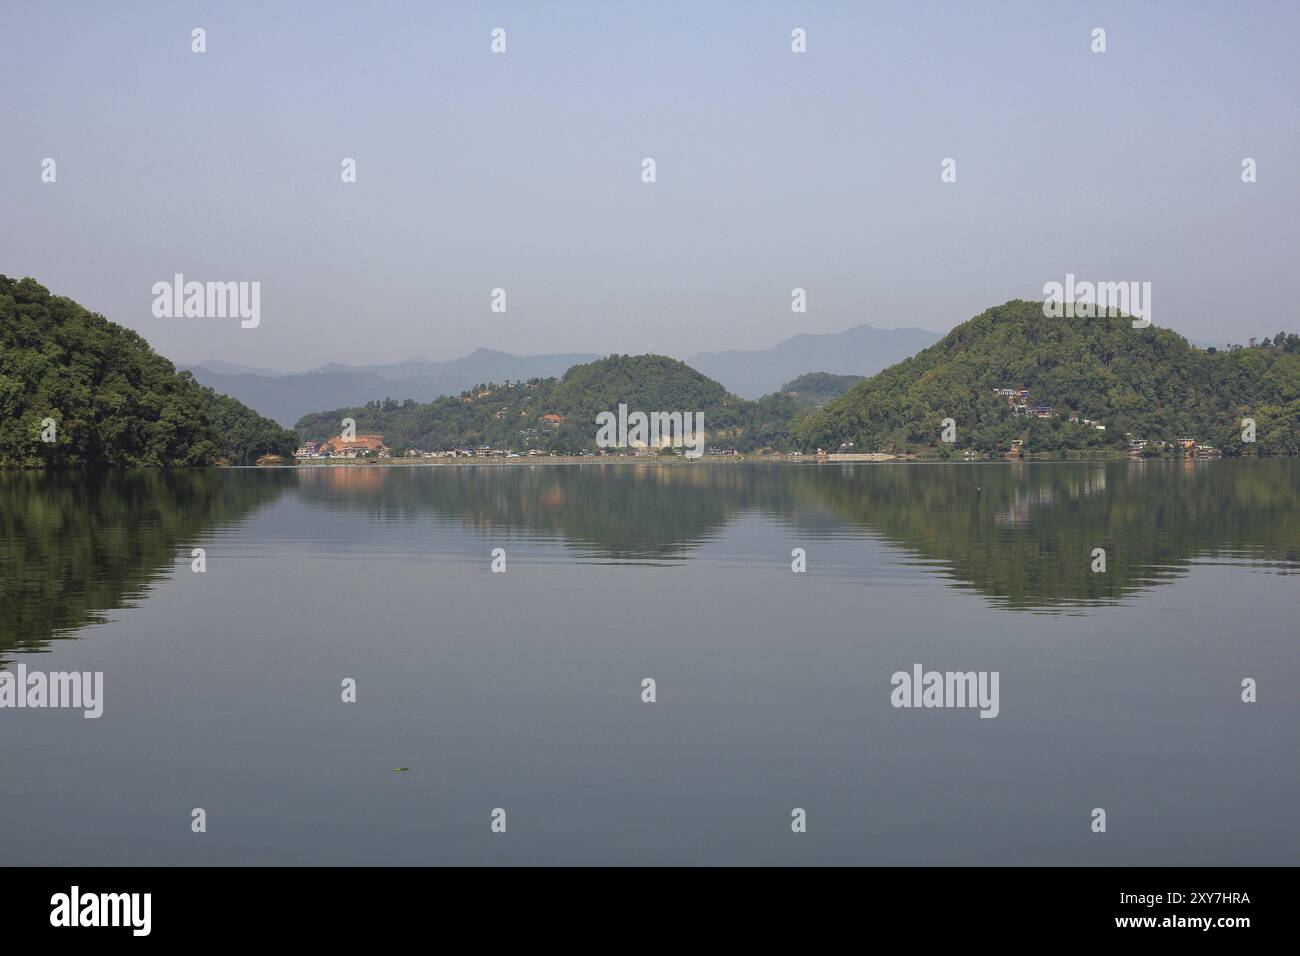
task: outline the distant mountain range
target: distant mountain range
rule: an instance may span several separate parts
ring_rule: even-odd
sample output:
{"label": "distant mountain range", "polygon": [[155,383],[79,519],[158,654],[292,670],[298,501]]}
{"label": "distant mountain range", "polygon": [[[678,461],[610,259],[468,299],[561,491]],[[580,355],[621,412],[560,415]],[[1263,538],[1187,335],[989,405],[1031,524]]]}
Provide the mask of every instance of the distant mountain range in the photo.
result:
{"label": "distant mountain range", "polygon": [[722,384],[734,394],[751,399],[776,391],[784,384],[805,373],[814,372],[868,376],[896,363],[937,342],[942,337],[937,333],[917,328],[880,329],[864,324],[839,333],[827,334],[801,334],[785,340],[772,348],[761,350],[738,350],[699,353],[684,360],[688,365]]}
{"label": "distant mountain range", "polygon": [[[603,356],[583,353],[524,356],[482,348],[462,358],[446,361],[416,360],[393,365],[347,365],[333,362],[311,372],[287,374],[214,360],[186,366],[199,382],[237,399],[286,426],[292,426],[304,415],[321,410],[356,407],[386,398],[430,402],[439,397],[456,395],[479,384],[557,377],[576,365],[589,363]],[[865,324],[840,333],[798,335],[766,350],[737,350],[695,354],[685,363],[721,384],[730,392],[750,400],[780,390],[783,384],[811,371],[868,376],[939,340],[939,334],[920,329],[878,329]]]}
{"label": "distant mountain range", "polygon": [[428,402],[445,395],[455,395],[481,383],[510,381],[560,376],[572,366],[589,362],[600,356],[584,354],[517,356],[489,349],[480,349],[462,358],[440,362],[419,360],[393,365],[351,366],[333,363],[308,373],[278,374],[248,370],[226,363],[207,361],[188,368],[199,382],[236,398],[285,426],[293,426],[303,415],[326,409],[358,406],[388,397]]}
{"label": "distant mountain range", "polygon": [[250,367],[215,359],[209,359],[194,365],[177,364],[178,369],[191,369],[201,367],[208,371],[219,374],[253,374],[271,377],[276,377],[291,374],[283,371],[264,368]]}

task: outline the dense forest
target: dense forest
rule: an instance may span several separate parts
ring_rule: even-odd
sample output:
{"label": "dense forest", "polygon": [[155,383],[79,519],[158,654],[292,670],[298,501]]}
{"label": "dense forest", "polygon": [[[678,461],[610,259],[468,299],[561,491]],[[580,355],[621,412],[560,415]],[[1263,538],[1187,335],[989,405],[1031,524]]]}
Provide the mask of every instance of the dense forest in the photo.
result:
{"label": "dense forest", "polygon": [[177,373],[172,363],[152,350],[142,336],[49,291],[30,278],[16,280],[0,274],[0,466],[178,466],[210,464],[219,461],[248,465],[264,454],[291,455],[297,436],[234,400],[199,385],[188,372]]}
{"label": "dense forest", "polygon": [[723,386],[676,360],[657,355],[615,356],[572,367],[563,377],[499,384],[484,384],[458,395],[424,403],[388,399],[361,407],[316,413],[301,418],[296,427],[306,440],[321,440],[339,433],[343,417],[354,419],[359,433],[380,433],[393,450],[442,450],[487,444],[498,448],[529,449],[574,453],[594,447],[597,414],[626,404],[631,412],[703,412],[707,444],[746,451],[789,448],[793,440],[790,428],[806,410],[792,396],[775,394],[751,402],[729,394]]}
{"label": "dense forest", "polygon": [[[847,442],[860,449],[901,452],[956,448],[998,454],[1022,440],[1026,453],[1058,453],[1069,450],[1118,450],[1127,447],[1126,434],[1152,442],[1192,437],[1227,454],[1296,454],[1300,447],[1300,337],[1280,333],[1252,347],[1201,351],[1172,331],[1155,327],[1134,330],[1128,317],[1045,319],[1041,302],[1015,300],[989,310],[959,326],[937,344],[863,382],[793,427],[798,443],[832,450]],[[1050,407],[1050,415],[1021,414],[994,389],[1028,389],[1028,409]],[[945,417],[956,422],[956,443],[946,447],[939,442]],[[1256,422],[1256,443],[1242,442],[1243,417]],[[1069,418],[1090,419],[1106,426],[1104,431]]]}

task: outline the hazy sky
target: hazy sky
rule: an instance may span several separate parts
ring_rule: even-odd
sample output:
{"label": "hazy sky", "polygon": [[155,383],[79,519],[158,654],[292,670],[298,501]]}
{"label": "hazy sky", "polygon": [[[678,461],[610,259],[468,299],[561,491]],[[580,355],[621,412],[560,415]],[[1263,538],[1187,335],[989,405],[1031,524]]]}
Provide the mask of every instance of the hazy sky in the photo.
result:
{"label": "hazy sky", "polygon": [[[1300,327],[1289,282],[1300,250],[1298,2],[748,2],[294,3],[4,2],[0,33],[4,116],[0,155],[0,273],[28,276],[137,331],[178,362],[213,358],[275,368],[455,357],[482,345],[517,352],[663,352],[768,346],[797,332],[835,332],[860,323],[945,329],[1011,297],[1041,298],[1043,283],[1065,278],[1151,281],[1153,322],[1214,342]],[[151,285],[178,272],[193,280],[261,281],[261,326],[243,330],[237,320],[153,317]],[[790,289],[807,289],[808,313],[791,314]],[[807,54],[790,52],[792,28],[807,29]],[[507,289],[508,312],[489,311],[492,288]],[[1241,182],[1242,157],[1258,161],[1258,183]],[[340,182],[342,158],[357,159],[357,183]],[[957,159],[957,183],[940,183],[940,162]],[[507,30],[507,53],[490,52],[492,28]],[[192,28],[207,30],[207,53],[191,53]],[[1090,51],[1092,28],[1106,29],[1107,53]],[[656,159],[658,182],[641,182],[642,158]],[[41,182],[43,158],[57,160],[57,183]]]}

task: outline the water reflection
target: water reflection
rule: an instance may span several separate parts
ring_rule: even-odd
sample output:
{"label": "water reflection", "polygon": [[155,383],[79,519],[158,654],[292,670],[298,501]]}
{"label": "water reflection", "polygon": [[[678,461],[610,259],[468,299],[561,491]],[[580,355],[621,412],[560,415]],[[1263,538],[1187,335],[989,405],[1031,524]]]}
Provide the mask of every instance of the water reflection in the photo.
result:
{"label": "water reflection", "polygon": [[[301,496],[314,505],[392,519],[427,515],[487,537],[503,533],[561,539],[578,550],[612,561],[683,561],[741,514],[756,514],[804,539],[875,536],[907,549],[916,560],[987,596],[998,607],[1037,609],[1108,603],[1186,571],[1193,561],[1209,558],[1248,561],[1286,574],[1300,565],[1300,464],[1287,460],[1251,461],[948,465],[765,465],[520,467],[321,469],[299,473]],[[1092,572],[1093,549],[1106,551],[1106,573]]]}
{"label": "water reflection", "polygon": [[[691,562],[741,516],[756,516],[775,539],[770,549],[829,539],[880,539],[901,549],[914,574],[942,574],[955,586],[974,589],[996,607],[1056,611],[1114,602],[1185,573],[1192,563],[1207,560],[1239,562],[1282,574],[1300,568],[1300,462],[1277,460],[1164,463],[930,465],[611,465],[490,467],[340,467],[292,470],[143,471],[96,474],[0,472],[0,652],[35,649],[102,619],[105,611],[130,605],[207,534],[242,523],[287,492],[307,507],[367,520],[355,530],[358,537],[381,535],[395,523],[429,523],[487,541],[505,535],[561,542],[577,560],[654,564]],[[1092,549],[1106,549],[1107,573],[1091,572]]]}
{"label": "water reflection", "polygon": [[40,650],[52,639],[72,636],[78,629],[103,621],[105,611],[132,605],[146,593],[151,582],[167,571],[208,532],[246,520],[252,512],[293,486],[292,474],[250,470],[141,470],[92,473],[68,472],[0,471],[0,663],[8,652]]}
{"label": "water reflection", "polygon": [[[952,579],[987,595],[996,606],[1033,609],[1109,603],[1185,571],[1192,561],[1208,557],[1249,561],[1283,572],[1294,571],[1300,561],[1300,526],[1296,504],[1300,469],[1294,461],[1226,461],[1194,463],[1033,464],[886,468],[843,474],[820,489],[824,501],[845,523],[873,529],[917,554],[945,566]],[[1094,548],[1106,550],[1106,573],[1093,573],[1091,556]]]}

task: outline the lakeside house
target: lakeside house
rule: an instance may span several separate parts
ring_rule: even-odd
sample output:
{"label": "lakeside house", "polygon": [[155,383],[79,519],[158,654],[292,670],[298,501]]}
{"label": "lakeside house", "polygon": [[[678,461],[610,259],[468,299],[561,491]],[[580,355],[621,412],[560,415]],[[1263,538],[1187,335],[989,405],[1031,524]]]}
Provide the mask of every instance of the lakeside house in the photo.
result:
{"label": "lakeside house", "polygon": [[1068,419],[1071,423],[1081,423],[1085,425],[1090,426],[1096,430],[1106,430],[1106,426],[1103,424],[1097,421],[1085,418],[1081,419],[1077,416],[1073,416]]}

